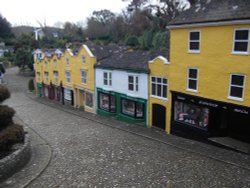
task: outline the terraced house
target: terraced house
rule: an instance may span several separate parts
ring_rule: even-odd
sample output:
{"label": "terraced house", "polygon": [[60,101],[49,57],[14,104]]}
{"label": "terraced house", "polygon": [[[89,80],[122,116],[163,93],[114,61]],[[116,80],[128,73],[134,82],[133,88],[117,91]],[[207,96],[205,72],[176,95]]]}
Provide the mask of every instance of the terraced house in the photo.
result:
{"label": "terraced house", "polygon": [[171,32],[170,63],[171,61],[170,76],[170,87],[171,95],[167,98],[171,102],[172,112],[171,118],[167,119],[167,126],[170,126],[171,132],[191,136],[206,137],[231,137],[250,142],[250,53],[249,49],[250,37],[250,2],[243,0],[232,0],[222,1],[208,0],[198,4],[183,13],[168,25]]}

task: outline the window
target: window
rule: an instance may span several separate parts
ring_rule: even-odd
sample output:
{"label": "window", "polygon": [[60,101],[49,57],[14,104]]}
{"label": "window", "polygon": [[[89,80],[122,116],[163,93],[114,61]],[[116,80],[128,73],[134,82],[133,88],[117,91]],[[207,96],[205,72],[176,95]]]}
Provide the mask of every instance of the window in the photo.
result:
{"label": "window", "polygon": [[41,79],[40,76],[40,72],[37,72],[36,76],[37,74],[37,80],[39,83]]}
{"label": "window", "polygon": [[106,111],[112,112],[116,112],[116,97],[113,95],[104,93],[100,93],[99,95],[100,101],[99,107],[102,109]]}
{"label": "window", "polygon": [[128,78],[128,90],[133,91],[138,91],[139,87],[138,85],[139,79],[139,77],[137,76],[129,75]]}
{"label": "window", "polygon": [[86,59],[85,55],[82,55],[82,63],[85,64],[86,63]]}
{"label": "window", "polygon": [[93,108],[93,94],[88,92],[86,92],[86,106],[91,107],[89,108]]}
{"label": "window", "polygon": [[200,31],[191,31],[189,34],[189,52],[199,52],[200,50]]}
{"label": "window", "polygon": [[175,101],[174,104],[174,120],[178,122],[205,130],[207,130],[209,121],[209,109],[207,108],[201,107],[196,105],[185,103],[181,101]]}
{"label": "window", "polygon": [[192,91],[197,91],[198,85],[198,69],[190,68],[188,70],[188,86],[187,90]]}
{"label": "window", "polygon": [[126,99],[122,99],[122,113],[129,116],[137,118],[143,118],[144,116],[144,107],[143,103],[131,100]]}
{"label": "window", "polygon": [[54,60],[54,68],[57,68],[57,62],[58,61]]}
{"label": "window", "polygon": [[54,82],[57,83],[58,83],[58,72],[56,71],[54,71]]}
{"label": "window", "polygon": [[72,100],[71,95],[71,90],[69,89],[64,88],[64,99],[70,101]]}
{"label": "window", "polygon": [[237,29],[236,31],[235,29],[234,37],[234,41],[233,52],[236,53],[248,53],[248,49],[249,35],[249,29]]}
{"label": "window", "polygon": [[168,82],[169,81],[165,78],[159,77],[151,77],[151,95],[162,98],[167,99]]}
{"label": "window", "polygon": [[243,99],[244,91],[245,79],[245,75],[233,74],[231,74],[230,84],[229,97],[231,99],[241,100]]}
{"label": "window", "polygon": [[48,66],[48,62],[46,60],[44,66],[46,69]]}
{"label": "window", "polygon": [[66,58],[66,65],[69,65],[69,58]]}
{"label": "window", "polygon": [[65,71],[66,81],[66,82],[70,83],[71,82],[70,73],[69,71]]}
{"label": "window", "polygon": [[44,75],[46,84],[47,83],[49,82],[48,76],[48,72],[45,72]]}
{"label": "window", "polygon": [[86,70],[81,70],[81,82],[82,84],[86,84],[87,82],[87,74]]}
{"label": "window", "polygon": [[103,72],[103,84],[106,86],[112,86],[112,73],[110,72]]}

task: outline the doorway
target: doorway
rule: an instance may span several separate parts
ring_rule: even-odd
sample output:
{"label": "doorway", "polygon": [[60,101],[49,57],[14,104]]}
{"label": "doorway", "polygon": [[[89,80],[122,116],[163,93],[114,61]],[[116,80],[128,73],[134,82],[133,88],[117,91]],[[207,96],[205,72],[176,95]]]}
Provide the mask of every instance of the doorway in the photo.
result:
{"label": "doorway", "polygon": [[152,125],[155,127],[165,130],[166,120],[166,107],[163,106],[158,104],[153,104],[152,109],[153,109],[152,112],[153,110],[152,119]]}

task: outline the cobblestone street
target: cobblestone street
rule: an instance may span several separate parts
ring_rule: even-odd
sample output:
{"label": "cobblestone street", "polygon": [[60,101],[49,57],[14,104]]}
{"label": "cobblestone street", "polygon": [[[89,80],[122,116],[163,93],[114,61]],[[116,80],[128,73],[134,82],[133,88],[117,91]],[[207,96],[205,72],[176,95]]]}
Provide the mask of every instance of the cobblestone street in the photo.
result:
{"label": "cobblestone street", "polygon": [[[49,164],[42,174],[27,186],[33,188],[64,187],[163,187],[238,187],[250,187],[250,157],[247,155],[227,150],[195,141],[191,141],[171,135],[162,135],[165,133],[158,133],[164,137],[166,143],[152,139],[154,132],[148,137],[130,133],[118,128],[122,127],[126,128],[124,124],[114,120],[110,120],[111,126],[107,126],[108,120],[103,123],[75,115],[59,108],[43,104],[37,100],[27,96],[34,95],[27,92],[28,78],[17,75],[17,68],[8,69],[5,80],[13,96],[6,102],[17,111],[17,116],[29,127],[36,132],[48,143],[52,150],[52,156]],[[95,116],[100,122],[105,121],[101,117]],[[220,152],[221,155],[216,158],[216,152]],[[230,162],[231,158],[238,163]],[[142,131],[147,128],[141,127]],[[132,127],[141,125],[130,125]],[[171,144],[176,143],[177,147]],[[223,158],[227,162],[222,162]]]}

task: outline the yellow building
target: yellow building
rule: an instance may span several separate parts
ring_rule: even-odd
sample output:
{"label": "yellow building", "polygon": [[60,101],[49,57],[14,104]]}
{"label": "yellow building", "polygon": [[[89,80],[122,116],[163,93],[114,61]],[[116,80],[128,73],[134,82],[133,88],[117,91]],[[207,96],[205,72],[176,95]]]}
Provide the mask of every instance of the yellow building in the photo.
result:
{"label": "yellow building", "polygon": [[36,87],[36,95],[40,97],[41,97],[43,92],[42,91],[43,74],[43,66],[41,60],[37,59],[34,62],[35,77]]}
{"label": "yellow building", "polygon": [[94,87],[94,81],[95,77],[94,70],[94,65],[96,62],[96,58],[92,53],[88,47],[87,45],[81,45],[81,46],[77,54],[75,55],[74,60],[74,69],[72,69],[72,73],[74,85],[73,84],[74,91],[75,103],[75,107],[80,108],[84,108],[84,110],[88,112],[95,113],[94,96],[95,96]]}
{"label": "yellow building", "polygon": [[242,0],[236,1],[210,1],[206,3],[201,3],[191,8],[172,21],[168,27],[171,32],[170,60],[171,64],[170,73],[170,88],[171,93],[167,100],[172,101],[172,117],[167,119],[167,126],[170,126],[171,133],[178,133],[193,137],[195,136],[202,137],[227,136],[237,138],[245,141],[250,142],[250,53],[250,6]]}
{"label": "yellow building", "polygon": [[[150,69],[148,88],[149,88],[148,113],[149,113],[148,118],[148,125],[150,128],[153,126],[164,130],[168,132],[169,132],[169,126],[166,126],[167,120],[170,119],[171,112],[171,108],[168,107],[169,101],[168,97],[170,94],[168,87],[169,87],[170,68],[170,64],[168,60],[164,57],[163,56],[159,56],[157,57],[151,61],[149,61],[149,71]],[[166,53],[165,56],[167,55]]]}

